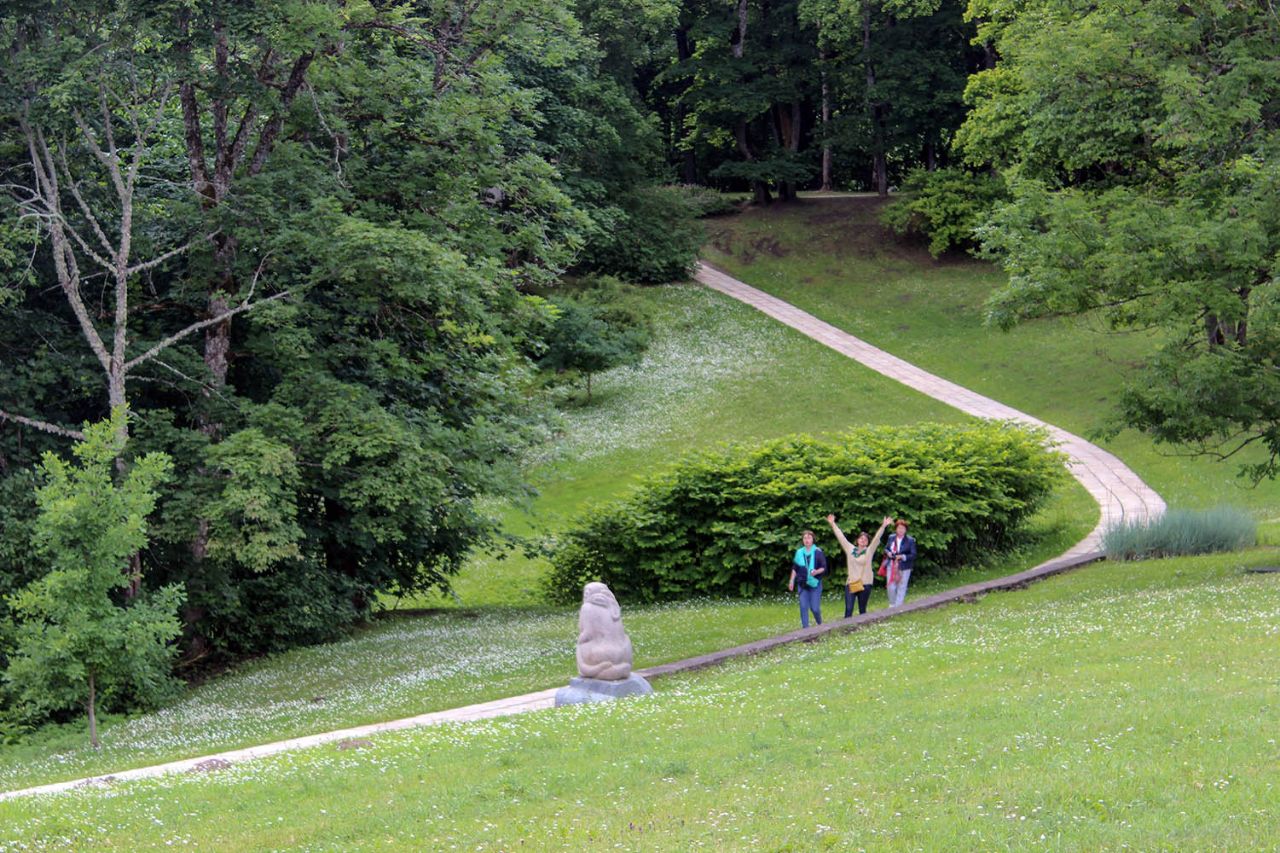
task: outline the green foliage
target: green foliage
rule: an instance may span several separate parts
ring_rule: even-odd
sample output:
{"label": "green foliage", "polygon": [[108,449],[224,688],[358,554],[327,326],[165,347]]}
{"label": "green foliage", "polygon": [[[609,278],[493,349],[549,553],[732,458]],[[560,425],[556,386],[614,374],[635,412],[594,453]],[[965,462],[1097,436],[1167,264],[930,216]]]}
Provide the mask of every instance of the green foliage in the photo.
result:
{"label": "green foliage", "polygon": [[684,184],[677,187],[685,203],[697,218],[712,217],[737,212],[739,208],[738,204],[732,197],[714,189],[693,184]]}
{"label": "green foliage", "polygon": [[615,280],[598,281],[577,298],[557,298],[552,300],[556,315],[546,339],[546,350],[540,361],[541,368],[559,373],[570,371],[586,376],[589,400],[592,374],[616,367],[638,364],[649,343],[650,333],[646,317],[621,300],[621,284]]}
{"label": "green foliage", "polygon": [[1245,512],[1227,506],[1202,511],[1170,510],[1157,518],[1133,522],[1123,521],[1107,529],[1103,535],[1103,548],[1109,559],[1122,561],[1183,556],[1241,550],[1257,543],[1257,521]]}
{"label": "green foliage", "polygon": [[985,172],[973,172],[957,166],[929,171],[921,169],[913,171],[905,181],[901,195],[882,209],[882,221],[900,235],[919,234],[929,238],[929,251],[936,258],[949,249],[974,248],[977,240],[975,229],[987,221],[994,205],[1004,196],[1003,183],[998,176]]}
{"label": "green foliage", "polygon": [[86,427],[84,440],[73,450],[80,464],[71,465],[49,452],[40,467],[44,481],[37,491],[39,514],[33,527],[36,551],[47,572],[10,598],[17,625],[6,678],[24,714],[35,720],[82,705],[89,711],[92,738],[96,699],[108,707],[151,704],[168,694],[172,685],[169,670],[176,648],[171,644],[181,631],[176,612],[184,597],[177,585],[145,592],[120,605],[120,592],[134,582],[129,560],[147,544],[147,519],[157,503],[156,488],[168,477],[171,462],[162,454],[148,454],[133,461],[117,485],[112,476],[122,447],[123,411],[118,410],[110,421]]}
{"label": "green foliage", "polygon": [[300,558],[299,542],[303,533],[297,522],[296,494],[300,478],[295,454],[287,445],[270,439],[260,429],[250,428],[239,432],[210,447],[206,456],[207,466],[220,486],[216,495],[204,507],[209,525],[208,557],[226,563],[238,561],[251,570],[263,571],[280,562]]}
{"label": "green foliage", "polygon": [[[628,601],[654,601],[703,594],[744,596],[775,589],[786,578],[790,554],[804,528],[820,530],[822,517],[832,511],[848,529],[871,526],[886,514],[907,517],[919,544],[921,569],[956,566],[978,555],[1010,546],[1019,525],[1044,501],[1065,474],[1061,455],[1045,448],[1043,434],[999,422],[963,426],[923,425],[905,429],[863,428],[826,441],[798,435],[753,446],[735,445],[690,456],[644,482],[629,498],[590,509],[556,544],[544,589],[554,601],[574,601],[586,581],[603,580]],[[823,529],[819,543],[833,556],[840,552]]]}
{"label": "green foliage", "polygon": [[597,231],[579,265],[580,269],[614,275],[627,281],[650,284],[682,280],[691,273],[704,237],[703,229],[696,221],[697,213],[679,189],[666,186],[650,186],[635,189],[620,201],[620,206],[610,217],[597,217]]}
{"label": "green foliage", "polygon": [[991,320],[1004,327],[1030,317],[1099,311],[1117,328],[1160,328],[1168,346],[1136,371],[1117,411],[1119,425],[1141,429],[1156,440],[1222,456],[1252,444],[1265,449],[1269,458],[1243,470],[1256,479],[1277,474],[1280,457],[1280,374],[1277,370],[1280,317],[1275,310],[1280,242],[1280,86],[1275,49],[1280,22],[1267,8],[1232,4],[1207,6],[1193,14],[1175,0],[1144,4],[1140,15],[1127,0],[1079,6],[1041,0],[1009,9],[998,3],[975,2],[970,14],[985,18],[982,31],[996,43],[1002,62],[972,78],[967,95],[974,107],[957,138],[971,164],[992,164],[1004,173],[1012,197],[996,209],[979,236],[1009,274],[1009,285],[991,299]]}
{"label": "green foliage", "polygon": [[[381,593],[445,589],[469,551],[493,546],[495,525],[481,498],[524,495],[521,454],[550,435],[550,407],[531,391],[549,322],[547,305],[526,294],[553,285],[602,236],[630,276],[665,278],[692,262],[699,234],[686,213],[649,202],[646,187],[663,178],[656,128],[569,8],[521,0],[431,3],[189,2],[176,7],[89,0],[77,5],[10,4],[1,15],[0,168],[17,184],[33,182],[21,116],[29,101],[32,120],[47,128],[69,226],[97,246],[87,207],[110,233],[118,205],[100,159],[79,139],[75,113],[97,122],[103,100],[126,156],[135,131],[124,110],[136,100],[169,95],[148,138],[153,144],[135,191],[133,252],[138,263],[190,241],[192,247],[130,277],[126,360],[169,340],[156,359],[135,364],[128,376],[133,456],[159,450],[174,459],[173,486],[160,502],[143,560],[157,584],[185,588],[183,651],[203,664],[333,636],[374,609]],[[0,291],[0,409],[66,426],[103,417],[102,371],[57,283],[49,240],[31,256],[33,219],[18,223],[10,203],[0,208],[0,270],[14,287]],[[19,491],[43,451],[65,447],[65,437],[0,423],[1,495]],[[595,32],[619,42],[633,22],[658,32],[675,8],[654,2],[645,9],[584,8]],[[1,510],[0,558],[6,590],[23,583],[21,554],[9,555],[21,504]],[[181,331],[226,308],[288,295],[183,337]],[[99,268],[76,242],[81,270]]]}

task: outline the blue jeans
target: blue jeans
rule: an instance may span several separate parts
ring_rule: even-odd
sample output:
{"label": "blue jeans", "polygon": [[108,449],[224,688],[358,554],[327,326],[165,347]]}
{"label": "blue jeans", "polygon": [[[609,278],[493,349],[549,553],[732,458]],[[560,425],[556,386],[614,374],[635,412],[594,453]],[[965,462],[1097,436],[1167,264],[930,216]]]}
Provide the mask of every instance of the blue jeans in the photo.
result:
{"label": "blue jeans", "polygon": [[907,591],[910,576],[912,570],[909,569],[900,571],[900,578],[897,583],[891,583],[887,584],[887,589],[890,607],[897,607],[902,605]]}
{"label": "blue jeans", "polygon": [[822,625],[821,606],[821,585],[812,588],[802,584],[799,588],[799,595],[800,615],[802,628],[809,628],[809,614],[812,613],[818,625]]}

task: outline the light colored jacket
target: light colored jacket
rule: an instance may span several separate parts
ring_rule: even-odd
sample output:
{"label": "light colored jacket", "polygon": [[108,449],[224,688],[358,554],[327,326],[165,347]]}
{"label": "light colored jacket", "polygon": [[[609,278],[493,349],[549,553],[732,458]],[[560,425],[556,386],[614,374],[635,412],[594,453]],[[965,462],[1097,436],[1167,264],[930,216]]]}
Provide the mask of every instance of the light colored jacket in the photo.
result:
{"label": "light colored jacket", "polygon": [[860,579],[864,587],[871,588],[874,584],[873,559],[883,534],[888,526],[882,524],[867,548],[860,556],[855,556],[854,551],[855,546],[848,540],[838,527],[834,528],[835,535],[846,555],[848,566],[848,578],[847,583],[854,583]]}

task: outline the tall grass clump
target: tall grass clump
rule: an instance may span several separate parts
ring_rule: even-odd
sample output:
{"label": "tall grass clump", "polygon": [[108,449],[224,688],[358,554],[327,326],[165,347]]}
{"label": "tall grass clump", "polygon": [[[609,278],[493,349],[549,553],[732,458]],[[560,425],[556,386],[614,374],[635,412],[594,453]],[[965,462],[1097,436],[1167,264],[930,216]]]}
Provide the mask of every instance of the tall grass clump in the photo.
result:
{"label": "tall grass clump", "polygon": [[1204,511],[1170,510],[1158,518],[1115,524],[1103,534],[1103,548],[1108,558],[1114,560],[1135,560],[1231,551],[1253,546],[1257,541],[1257,522],[1245,512],[1229,507],[1219,507]]}

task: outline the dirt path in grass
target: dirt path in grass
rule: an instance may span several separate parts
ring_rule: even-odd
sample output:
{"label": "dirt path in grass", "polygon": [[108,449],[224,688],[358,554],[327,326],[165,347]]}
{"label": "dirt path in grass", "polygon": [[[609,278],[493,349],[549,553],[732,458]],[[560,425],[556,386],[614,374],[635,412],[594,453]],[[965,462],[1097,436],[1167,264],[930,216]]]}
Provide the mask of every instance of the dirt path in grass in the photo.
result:
{"label": "dirt path in grass", "polygon": [[[811,641],[828,633],[851,631],[879,621],[959,601],[967,601],[991,591],[1013,589],[1100,558],[1099,545],[1102,531],[1115,521],[1143,519],[1164,512],[1165,502],[1118,458],[1079,437],[929,373],[879,349],[795,307],[708,266],[700,265],[694,277],[705,285],[749,305],[883,375],[976,417],[1018,421],[1045,427],[1069,457],[1071,473],[1097,501],[1102,510],[1099,524],[1087,537],[1059,557],[1020,573],[917,598],[899,608],[878,610],[848,619],[783,634],[702,656],[640,670],[638,674],[650,678],[698,669],[799,641]],[[348,748],[365,747],[364,738],[381,732],[515,714],[554,706],[554,688],[529,694],[392,721],[344,729],[109,774],[0,793],[0,800],[35,794],[51,794],[78,788],[184,772],[208,772],[246,760],[327,744]]]}

